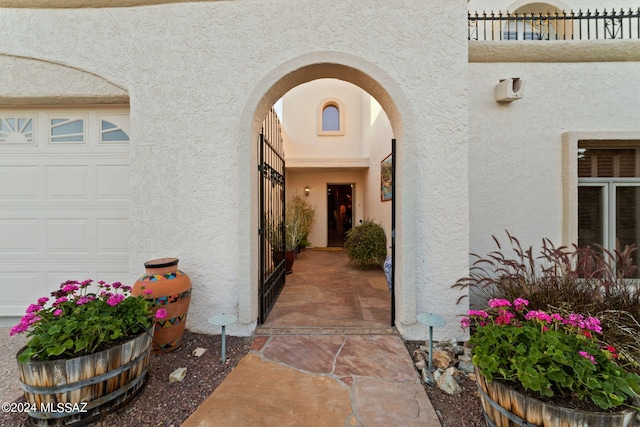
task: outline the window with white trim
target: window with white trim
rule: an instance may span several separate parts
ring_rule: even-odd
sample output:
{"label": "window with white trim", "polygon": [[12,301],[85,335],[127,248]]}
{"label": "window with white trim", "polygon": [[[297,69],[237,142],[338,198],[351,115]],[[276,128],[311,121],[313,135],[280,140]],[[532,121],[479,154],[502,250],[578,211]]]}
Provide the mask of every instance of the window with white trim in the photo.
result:
{"label": "window with white trim", "polygon": [[[591,141],[579,141],[578,146],[578,243],[579,247],[601,245],[608,250],[623,250],[627,246],[634,245],[638,247],[640,237],[640,141],[611,142]],[[634,265],[638,265],[638,255],[636,250],[633,255]]]}

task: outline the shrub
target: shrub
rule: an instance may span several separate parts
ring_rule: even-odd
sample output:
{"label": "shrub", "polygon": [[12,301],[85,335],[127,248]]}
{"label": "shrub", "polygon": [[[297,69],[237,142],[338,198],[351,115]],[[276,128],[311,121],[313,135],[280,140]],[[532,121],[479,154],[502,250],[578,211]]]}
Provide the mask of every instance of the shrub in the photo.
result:
{"label": "shrub", "polygon": [[599,246],[595,249],[574,246],[570,249],[564,246],[556,248],[549,239],[543,239],[540,255],[536,257],[531,247],[523,248],[518,239],[507,232],[510,248],[503,249],[498,239],[493,236],[498,249],[483,257],[472,253],[475,259],[468,277],[461,278],[452,286],[477,290],[486,297],[513,300],[525,297],[530,303],[530,308],[534,310],[554,311],[560,313],[583,313],[600,319],[603,327],[603,341],[617,348],[621,365],[640,374],[640,288],[637,284],[637,270],[632,261],[633,246],[620,251],[611,252]]}
{"label": "shrub", "polygon": [[387,254],[386,243],[386,238],[383,227],[371,219],[365,219],[362,223],[348,231],[345,246],[349,254],[350,261],[356,263],[360,268],[365,269],[371,266],[382,266]]}

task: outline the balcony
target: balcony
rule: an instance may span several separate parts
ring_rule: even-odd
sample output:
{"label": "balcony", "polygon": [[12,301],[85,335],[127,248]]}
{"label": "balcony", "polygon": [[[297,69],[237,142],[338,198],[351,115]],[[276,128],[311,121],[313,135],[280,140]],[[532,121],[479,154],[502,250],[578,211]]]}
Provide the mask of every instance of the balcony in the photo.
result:
{"label": "balcony", "polygon": [[613,10],[609,12],[606,9],[602,11],[570,12],[560,11],[541,13],[497,12],[468,14],[468,39],[475,41],[518,41],[599,40],[610,40],[615,39],[636,40],[640,39],[640,7],[635,11]]}

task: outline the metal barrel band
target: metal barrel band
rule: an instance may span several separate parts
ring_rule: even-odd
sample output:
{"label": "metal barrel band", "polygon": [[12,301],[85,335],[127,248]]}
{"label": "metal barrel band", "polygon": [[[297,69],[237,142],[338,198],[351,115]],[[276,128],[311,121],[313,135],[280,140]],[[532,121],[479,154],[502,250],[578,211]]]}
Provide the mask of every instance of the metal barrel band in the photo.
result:
{"label": "metal barrel band", "polygon": [[[141,381],[146,380],[148,373],[147,369],[144,369],[138,377],[124,386],[119,388],[113,392],[87,403],[86,407],[82,408],[87,412],[122,395],[138,385]],[[75,411],[63,412],[46,412],[34,411],[29,413],[29,417],[40,419],[53,419],[82,414],[84,412]]]}
{"label": "metal barrel band", "polygon": [[[483,398],[485,398],[490,405],[497,410],[511,421],[522,427],[542,427],[535,424],[530,423],[514,414],[508,411],[488,396],[488,395],[478,384],[478,389]],[[489,427],[496,427],[495,423],[491,422]],[[489,421],[486,412],[485,413],[485,420]]]}
{"label": "metal barrel band", "polygon": [[33,386],[22,383],[21,384],[24,391],[34,394],[42,394],[61,393],[69,391],[73,391],[86,386],[95,384],[109,379],[115,377],[147,357],[150,351],[150,348],[148,348],[134,359],[129,362],[103,374],[83,380],[58,386]]}

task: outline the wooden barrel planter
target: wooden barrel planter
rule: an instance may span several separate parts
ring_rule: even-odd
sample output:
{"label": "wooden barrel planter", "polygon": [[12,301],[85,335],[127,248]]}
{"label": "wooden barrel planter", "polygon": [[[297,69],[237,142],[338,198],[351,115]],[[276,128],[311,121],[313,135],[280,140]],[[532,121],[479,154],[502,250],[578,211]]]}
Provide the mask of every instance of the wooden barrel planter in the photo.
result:
{"label": "wooden barrel planter", "polygon": [[[168,312],[165,318],[156,320],[152,351],[155,355],[175,350],[181,346],[191,297],[192,284],[188,275],[178,269],[178,258],[162,258],[149,261],[144,264],[146,271],[144,275],[135,282],[132,292],[132,296],[144,295],[155,309],[164,309]],[[145,295],[143,290],[150,290],[151,294]]]}
{"label": "wooden barrel planter", "polygon": [[617,412],[586,412],[561,407],[546,403],[518,392],[498,381],[488,382],[476,367],[476,378],[486,424],[489,427],[632,427],[636,416],[636,410],[628,409]]}
{"label": "wooden barrel planter", "polygon": [[126,341],[96,353],[72,358],[44,361],[18,362],[20,377],[26,401],[30,406],[29,419],[31,425],[42,426],[64,426],[85,425],[121,408],[129,403],[143,388],[148,376],[147,370],[151,346],[153,328]]}

